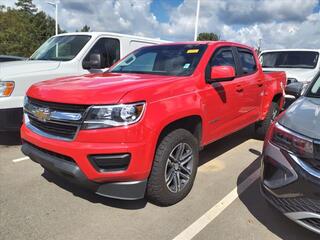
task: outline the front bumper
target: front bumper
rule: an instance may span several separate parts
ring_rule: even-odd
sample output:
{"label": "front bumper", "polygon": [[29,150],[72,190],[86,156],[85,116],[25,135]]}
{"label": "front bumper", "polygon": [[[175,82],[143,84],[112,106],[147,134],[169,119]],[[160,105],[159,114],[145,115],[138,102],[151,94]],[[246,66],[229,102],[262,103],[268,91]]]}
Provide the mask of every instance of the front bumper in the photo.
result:
{"label": "front bumper", "polygon": [[0,132],[18,132],[22,124],[23,114],[23,109],[21,108],[12,108],[8,109],[0,109]]}
{"label": "front bumper", "polygon": [[[129,127],[96,130],[84,131],[79,131],[75,140],[71,141],[63,141],[44,137],[35,133],[23,124],[21,130],[21,136],[23,143],[22,151],[34,161],[39,163],[45,168],[59,175],[72,182],[75,182],[83,186],[92,190],[98,194],[115,198],[128,199],[135,199],[142,198],[145,193],[146,179],[148,179],[152,164],[154,151],[153,146],[156,146],[156,140],[155,136],[151,130],[146,129],[142,126],[133,125]],[[127,168],[110,171],[99,171],[96,166],[92,162],[91,156],[110,155],[114,155],[123,156],[130,154],[130,161]],[[133,142],[133,139],[140,142]]]}
{"label": "front bumper", "polygon": [[[320,234],[320,170],[313,169],[312,174],[301,166],[296,157],[280,149],[269,142],[265,146],[262,160],[261,177],[261,193],[269,202],[286,216],[297,223],[308,229]],[[319,171],[319,177],[315,174]]]}
{"label": "front bumper", "polygon": [[50,152],[36,147],[30,144],[25,142],[22,146],[22,152],[35,162],[40,164],[44,168],[49,171],[61,177],[82,187],[89,189],[97,194],[102,196],[115,198],[120,199],[131,200],[140,199],[144,197],[146,186],[147,180],[124,182],[99,183],[88,180],[76,163],[69,159]]}

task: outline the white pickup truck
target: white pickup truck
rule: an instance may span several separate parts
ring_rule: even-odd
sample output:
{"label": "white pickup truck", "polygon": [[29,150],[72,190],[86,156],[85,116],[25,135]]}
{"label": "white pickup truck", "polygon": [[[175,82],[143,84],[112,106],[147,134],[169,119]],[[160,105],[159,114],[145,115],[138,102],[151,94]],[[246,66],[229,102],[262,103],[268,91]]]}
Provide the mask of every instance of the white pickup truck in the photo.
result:
{"label": "white pickup truck", "polygon": [[297,82],[309,83],[317,74],[320,68],[320,62],[319,57],[320,53],[320,49],[280,49],[278,50],[269,50],[263,51],[260,55],[260,59],[264,71],[282,71],[286,72],[288,83]]}
{"label": "white pickup truck", "polygon": [[113,33],[105,32],[95,32],[83,33],[77,32],[57,35],[47,40],[28,60],[15,62],[0,63],[0,132],[7,132],[18,131],[21,125],[22,119],[22,109],[24,96],[28,88],[34,83],[54,78],[100,72],[106,71],[109,67],[121,58],[134,50],[147,45],[162,43],[166,41],[154,39]]}

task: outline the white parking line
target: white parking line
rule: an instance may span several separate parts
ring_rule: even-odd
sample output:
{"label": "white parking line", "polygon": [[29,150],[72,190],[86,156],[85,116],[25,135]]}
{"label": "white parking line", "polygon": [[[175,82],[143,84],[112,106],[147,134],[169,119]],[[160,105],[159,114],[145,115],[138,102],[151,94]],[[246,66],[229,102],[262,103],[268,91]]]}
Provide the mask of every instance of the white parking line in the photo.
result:
{"label": "white parking line", "polygon": [[239,185],[235,188],[219,202],[193,223],[173,239],[176,240],[189,240],[193,238],[195,236],[203,229],[226,209],[233,201],[237,199],[240,194],[241,194],[252,184],[259,178],[259,172],[260,170],[258,169]]}
{"label": "white parking line", "polygon": [[27,160],[29,160],[29,157],[23,157],[21,158],[20,158],[12,160],[12,162],[16,163],[19,162]]}

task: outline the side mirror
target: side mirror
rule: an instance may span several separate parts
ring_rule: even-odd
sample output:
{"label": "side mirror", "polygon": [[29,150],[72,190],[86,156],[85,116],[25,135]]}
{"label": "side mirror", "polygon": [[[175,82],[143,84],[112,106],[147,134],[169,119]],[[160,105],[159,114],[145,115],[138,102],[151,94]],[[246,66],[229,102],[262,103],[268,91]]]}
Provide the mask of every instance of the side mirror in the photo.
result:
{"label": "side mirror", "polygon": [[291,83],[287,85],[285,89],[285,93],[288,95],[291,95],[295,97],[295,98],[299,98],[301,95],[303,88],[303,83],[299,82],[293,82],[295,83]]}
{"label": "side mirror", "polygon": [[234,79],[236,74],[235,73],[235,69],[231,66],[213,66],[215,67],[211,67],[210,77],[211,81],[229,81]]}
{"label": "side mirror", "polygon": [[90,54],[90,60],[88,61],[84,61],[83,64],[83,68],[86,69],[100,69],[101,67],[101,54],[93,53],[95,54]]}

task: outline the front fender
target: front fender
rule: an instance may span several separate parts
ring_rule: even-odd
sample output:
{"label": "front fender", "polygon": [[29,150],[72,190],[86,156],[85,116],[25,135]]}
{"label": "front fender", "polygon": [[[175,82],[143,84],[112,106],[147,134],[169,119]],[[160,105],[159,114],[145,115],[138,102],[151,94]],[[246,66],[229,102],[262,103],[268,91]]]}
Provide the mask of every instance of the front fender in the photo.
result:
{"label": "front fender", "polygon": [[159,136],[163,129],[171,123],[184,118],[192,116],[199,116],[202,120],[203,118],[201,110],[200,97],[196,94],[190,94],[181,96],[174,97],[159,101],[151,103],[147,106],[147,109],[145,118],[146,122],[145,121],[146,126],[154,131]]}

